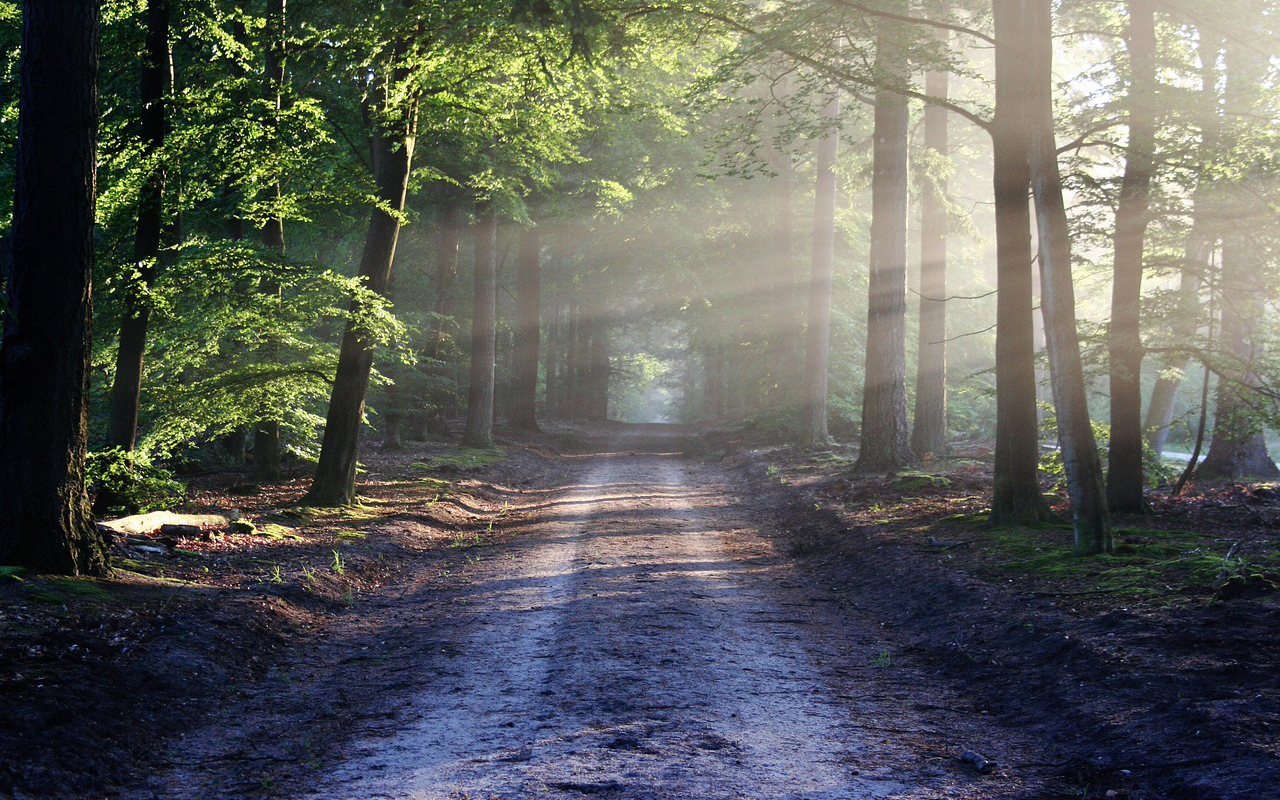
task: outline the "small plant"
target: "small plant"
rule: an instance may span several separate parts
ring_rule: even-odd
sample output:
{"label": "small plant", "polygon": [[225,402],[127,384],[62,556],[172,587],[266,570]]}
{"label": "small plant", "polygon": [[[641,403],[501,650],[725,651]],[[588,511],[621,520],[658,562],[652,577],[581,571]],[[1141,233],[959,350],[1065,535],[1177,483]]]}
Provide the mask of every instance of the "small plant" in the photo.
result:
{"label": "small plant", "polygon": [[887,649],[882,651],[873,657],[873,663],[878,667],[882,669],[887,669],[894,666],[891,652]]}
{"label": "small plant", "polygon": [[341,575],[345,574],[345,565],[341,553],[335,549],[331,551],[333,554],[333,558],[330,565],[331,570],[336,574]]}
{"label": "small plant", "polygon": [[304,565],[301,570],[303,579],[309,586],[313,586],[317,577],[316,571],[314,569]]}
{"label": "small plant", "polygon": [[130,452],[117,447],[106,450],[89,453],[86,460],[86,481],[94,493],[95,513],[104,514],[122,513],[129,514],[169,507],[183,502],[187,488],[173,477],[172,472],[157,465],[145,453],[135,450]]}
{"label": "small plant", "polygon": [[284,582],[282,571],[282,569],[278,564],[272,567],[270,579],[269,579],[271,583],[279,584]]}

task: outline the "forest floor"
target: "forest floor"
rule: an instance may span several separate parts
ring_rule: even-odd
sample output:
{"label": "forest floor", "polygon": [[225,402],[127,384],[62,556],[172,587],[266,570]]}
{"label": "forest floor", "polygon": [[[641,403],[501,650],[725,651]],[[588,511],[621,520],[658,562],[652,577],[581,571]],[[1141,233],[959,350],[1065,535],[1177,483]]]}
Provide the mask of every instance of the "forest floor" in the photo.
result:
{"label": "forest floor", "polygon": [[[256,533],[121,539],[113,579],[91,580],[0,574],[0,797],[172,799],[556,798],[846,800],[857,798],[1260,798],[1273,794],[1280,763],[1280,611],[1269,588],[1280,564],[1280,493],[1272,486],[1209,487],[1187,499],[1152,498],[1161,515],[1122,523],[1116,556],[1071,558],[1068,528],[987,530],[979,522],[990,492],[990,466],[979,452],[890,478],[854,477],[847,449],[761,448],[738,432],[612,425],[523,437],[490,454],[438,443],[367,456],[362,505],[338,511],[292,506],[305,481],[259,486],[209,478],[185,511],[240,510],[257,525]],[[979,773],[973,755],[995,762]]]}

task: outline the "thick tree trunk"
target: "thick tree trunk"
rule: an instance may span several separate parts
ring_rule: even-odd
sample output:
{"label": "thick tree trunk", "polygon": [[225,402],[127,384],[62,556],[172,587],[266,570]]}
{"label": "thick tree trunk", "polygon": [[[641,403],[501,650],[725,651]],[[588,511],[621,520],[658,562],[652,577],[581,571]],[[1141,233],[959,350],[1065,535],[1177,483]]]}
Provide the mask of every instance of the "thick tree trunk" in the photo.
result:
{"label": "thick tree trunk", "polygon": [[1140,311],[1146,229],[1154,161],[1156,122],[1151,105],[1156,91],[1155,55],[1156,42],[1153,0],[1128,0],[1129,19],[1127,37],[1131,75],[1128,97],[1128,143],[1125,166],[1115,218],[1113,279],[1109,341],[1110,369],[1110,428],[1106,490],[1108,506],[1113,513],[1144,513],[1149,510],[1143,494],[1144,478],[1140,375],[1143,351],[1140,333]]}
{"label": "thick tree trunk", "polygon": [[[858,472],[878,474],[894,472],[915,460],[909,444],[906,400],[905,324],[906,318],[906,245],[909,111],[907,96],[887,87],[876,92],[873,137],[872,215],[870,241],[865,373],[859,458],[855,467]],[[888,30],[882,29],[877,42],[877,71],[901,81],[906,71],[904,57],[890,41]]]}
{"label": "thick tree trunk", "polygon": [[[269,100],[273,101],[277,117],[272,124],[275,149],[279,148],[278,116],[282,110],[285,69],[285,24],[286,0],[269,0],[267,17],[268,31],[265,64],[265,75]],[[258,421],[254,431],[254,475],[258,480],[273,481],[282,477],[280,420],[266,417]],[[286,254],[283,221],[279,206],[282,199],[282,186],[278,179],[270,188],[276,207],[261,231],[262,241],[265,246],[282,257]],[[265,296],[274,297],[280,303],[281,287],[277,281],[265,281],[260,288]],[[265,347],[264,360],[269,363],[279,362],[278,345],[272,340]]]}
{"label": "thick tree trunk", "polygon": [[827,127],[817,144],[815,202],[812,243],[812,263],[810,277],[806,337],[803,404],[805,413],[802,441],[809,443],[824,443],[829,439],[827,402],[831,307],[834,264],[835,208],[838,180],[835,169],[839,140],[840,100],[838,90],[833,89],[823,111],[824,123]]}
{"label": "thick tree trunk", "polygon": [[[921,192],[921,246],[918,360],[911,448],[919,457],[944,455],[947,450],[946,361],[947,352],[946,337],[946,247],[948,220],[946,197],[948,184],[945,177],[937,176],[931,181],[926,181]],[[924,145],[935,157],[931,161],[941,164],[948,154],[948,111],[936,105],[928,105],[924,113]],[[932,71],[926,75],[925,91],[928,95],[945,99],[948,95],[948,72]]]}
{"label": "thick tree trunk", "polygon": [[0,551],[0,562],[67,574],[104,574],[108,569],[105,545],[91,518],[85,488],[86,435],[96,161],[99,4],[96,0],[65,0],[56,4],[29,0],[23,5],[16,168],[12,234],[12,259],[8,273],[0,355]]}
{"label": "thick tree trunk", "polygon": [[1050,5],[1036,0],[1027,0],[1029,67],[1026,78],[1030,81],[1026,121],[1029,138],[1028,151],[1039,238],[1039,258],[1043,314],[1060,443],[1073,515],[1076,553],[1085,555],[1111,551],[1113,545],[1101,464],[1090,421],[1076,326],[1070,236],[1054,137],[1052,97],[1052,25]]}
{"label": "thick tree trunk", "polygon": [[537,430],[537,394],[540,351],[540,314],[541,308],[540,285],[540,235],[536,226],[521,230],[517,261],[516,332],[513,363],[512,398],[510,404],[510,423],[514,429]]}
{"label": "thick tree trunk", "polygon": [[[163,163],[155,161],[140,190],[134,245],[134,255],[137,271],[126,283],[108,420],[107,439],[109,445],[132,451],[135,444],[138,424],[143,366],[150,309],[147,293],[154,283],[164,221],[163,199],[166,177]],[[144,159],[158,159],[166,137],[166,99],[170,89],[169,25],[170,13],[168,0],[147,0],[147,30],[140,72],[141,122]]]}
{"label": "thick tree trunk", "polygon": [[[400,87],[401,69],[383,79],[376,93],[381,107],[375,109],[371,145],[379,205],[373,209],[362,256],[359,273],[370,290],[386,296],[400,228],[400,215],[403,211],[415,139],[416,107],[390,108],[391,92]],[[356,501],[355,480],[360,433],[373,357],[373,345],[350,320],[344,333],[315,477],[304,502],[320,506],[350,505]]]}
{"label": "thick tree trunk", "polygon": [[1039,444],[1033,301],[1034,276],[1029,205],[1030,179],[1023,115],[1027,101],[1025,77],[1027,57],[1023,42],[1025,23],[1022,0],[995,0],[993,7],[997,47],[995,52],[996,106],[991,131],[994,157],[993,174],[997,252],[996,435],[991,525],[1025,525],[1047,520],[1052,516],[1040,488],[1038,470]]}
{"label": "thick tree trunk", "polygon": [[494,410],[494,383],[496,348],[496,316],[497,224],[496,213],[491,201],[477,202],[476,215],[475,271],[471,336],[470,365],[467,415],[462,442],[470,447],[491,448]]}

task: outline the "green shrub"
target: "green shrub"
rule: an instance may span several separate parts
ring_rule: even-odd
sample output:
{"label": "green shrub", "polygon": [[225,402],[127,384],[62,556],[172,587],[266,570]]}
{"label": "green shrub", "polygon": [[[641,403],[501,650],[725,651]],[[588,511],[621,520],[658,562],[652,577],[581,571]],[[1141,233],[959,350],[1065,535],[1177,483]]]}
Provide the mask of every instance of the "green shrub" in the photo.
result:
{"label": "green shrub", "polygon": [[137,513],[174,505],[183,501],[186,489],[182,483],[176,480],[170,471],[156,464],[144,453],[116,448],[89,453],[86,463],[86,480],[95,497],[94,510],[96,514]]}

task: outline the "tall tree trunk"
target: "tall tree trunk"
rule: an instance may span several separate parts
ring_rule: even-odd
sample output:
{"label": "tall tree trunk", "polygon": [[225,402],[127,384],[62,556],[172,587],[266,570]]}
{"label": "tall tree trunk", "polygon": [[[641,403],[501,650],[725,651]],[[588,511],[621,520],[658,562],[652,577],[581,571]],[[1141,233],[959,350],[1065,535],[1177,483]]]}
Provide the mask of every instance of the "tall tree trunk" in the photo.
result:
{"label": "tall tree trunk", "polygon": [[477,202],[476,217],[475,269],[470,358],[470,373],[467,415],[462,442],[470,447],[491,448],[494,410],[494,381],[496,350],[496,323],[497,219],[492,201]]}
{"label": "tall tree trunk", "polygon": [[168,0],[147,0],[147,29],[140,73],[141,120],[144,160],[154,160],[140,190],[134,245],[134,255],[137,271],[126,283],[108,422],[107,439],[109,445],[132,451],[135,444],[138,424],[143,365],[150,310],[147,294],[154,283],[164,221],[163,200],[166,176],[159,154],[164,145],[166,133],[166,99],[170,89],[169,23],[170,13]]}
{"label": "tall tree trunk", "polygon": [[560,415],[559,399],[561,386],[560,374],[562,329],[561,318],[561,303],[558,291],[551,295],[548,306],[548,320],[546,345],[543,349],[545,364],[545,415],[557,419]]}
{"label": "tall tree trunk", "polygon": [[[871,243],[870,247],[865,371],[859,456],[855,468],[858,472],[881,474],[895,471],[915,460],[909,444],[906,399],[905,329],[906,313],[906,247],[909,111],[907,96],[887,86],[877,90],[874,110]],[[897,83],[904,80],[906,71],[905,57],[891,40],[887,23],[882,23],[877,42],[876,71]]]}
{"label": "tall tree trunk", "polygon": [[1113,545],[1101,464],[1090,421],[1076,325],[1069,228],[1057,159],[1052,102],[1052,22],[1050,5],[1039,0],[1027,0],[1029,67],[1026,78],[1030,81],[1026,121],[1029,138],[1028,151],[1039,238],[1039,261],[1042,295],[1042,307],[1060,444],[1073,513],[1076,553],[1085,555],[1111,551]]}
{"label": "tall tree trunk", "polygon": [[1130,65],[1130,83],[1128,95],[1128,142],[1125,165],[1115,219],[1113,279],[1109,341],[1110,371],[1110,429],[1106,485],[1108,506],[1113,513],[1144,513],[1149,510],[1143,494],[1144,478],[1140,377],[1143,349],[1140,334],[1140,311],[1146,229],[1154,161],[1156,123],[1152,105],[1157,88],[1155,63],[1156,47],[1154,0],[1128,0],[1129,23],[1126,36]]}
{"label": "tall tree trunk", "polygon": [[993,7],[996,39],[995,62],[996,106],[991,131],[994,157],[993,172],[997,255],[996,412],[996,439],[992,511],[989,522],[993,525],[1024,525],[1046,520],[1052,516],[1040,488],[1038,471],[1039,447],[1035,359],[1035,329],[1033,308],[1034,276],[1029,205],[1030,179],[1023,110],[1027,102],[1025,75],[1028,66],[1023,39],[1027,25],[1022,0],[995,0]]}
{"label": "tall tree trunk", "polygon": [[[392,93],[398,90],[404,78],[403,68],[397,65],[391,74],[382,77],[373,95],[378,100],[372,114],[371,146],[378,204],[372,211],[359,271],[369,289],[383,296],[387,293],[400,228],[415,141],[416,103],[392,106]],[[373,345],[352,320],[348,322],[343,338],[315,477],[305,499],[309,504],[321,506],[349,505],[356,501],[355,480],[360,433],[373,357]],[[402,58],[408,48],[406,44],[397,48],[397,55]]]}
{"label": "tall tree trunk", "polygon": [[29,0],[24,3],[19,78],[19,108],[12,236],[12,260],[8,270],[0,356],[0,553],[0,562],[67,574],[102,574],[108,571],[105,543],[93,524],[85,491],[85,474],[96,164],[99,4],[96,0],[65,0],[56,4]]}
{"label": "tall tree trunk", "polygon": [[609,330],[602,305],[597,307],[591,326],[591,335],[589,348],[591,367],[590,391],[587,399],[588,419],[599,422],[608,421],[608,406],[610,367]]}
{"label": "tall tree trunk", "polygon": [[823,112],[823,122],[827,126],[817,144],[816,165],[815,207],[812,240],[812,262],[809,286],[804,379],[804,426],[802,440],[808,443],[824,443],[829,439],[827,406],[830,329],[835,235],[835,209],[838,180],[835,169],[839,143],[840,100],[838,89],[832,89]]}
{"label": "tall tree trunk", "polygon": [[513,428],[524,430],[537,430],[537,394],[540,345],[540,312],[541,308],[540,287],[540,238],[537,226],[521,230],[517,257],[516,336],[514,351],[510,422]]}
{"label": "tall tree trunk", "polygon": [[[285,24],[286,0],[269,0],[267,12],[267,44],[265,62],[265,75],[269,99],[274,103],[276,117],[272,121],[273,149],[279,151],[279,116],[283,109],[283,93],[285,77]],[[282,478],[280,422],[277,418],[263,418],[256,424],[254,432],[254,476],[261,480],[272,481]],[[270,189],[275,207],[261,230],[262,241],[265,246],[283,258],[285,251],[285,243],[281,205],[282,199],[282,186],[278,177]],[[260,290],[266,296],[275,298],[277,304],[281,303],[281,288],[278,281],[263,281]],[[264,359],[269,363],[279,362],[278,343],[272,340],[265,346]]]}
{"label": "tall tree trunk", "polygon": [[[947,354],[946,333],[946,249],[948,218],[946,198],[948,183],[945,176],[936,176],[930,181],[925,181],[921,194],[921,249],[918,360],[911,448],[917,456],[944,455],[947,450],[946,358]],[[948,111],[930,103],[924,111],[924,147],[935,156],[928,161],[937,164],[943,163],[948,154]],[[933,97],[947,99],[949,88],[947,71],[930,71],[925,78],[925,93]],[[949,42],[944,34],[941,41]]]}
{"label": "tall tree trunk", "polygon": [[580,354],[580,343],[582,339],[582,330],[580,305],[576,298],[571,296],[566,311],[565,368],[563,407],[563,416],[568,419],[577,419],[580,415],[580,400],[582,368]]}

